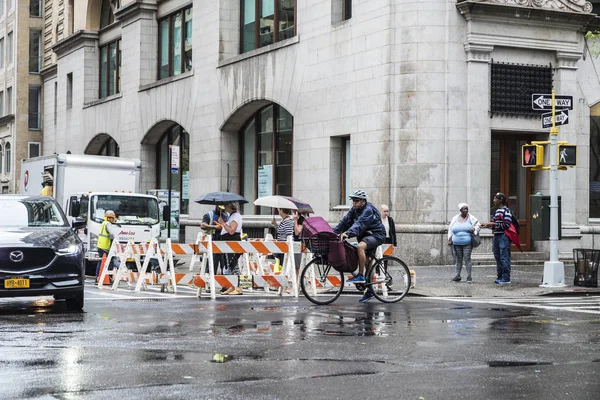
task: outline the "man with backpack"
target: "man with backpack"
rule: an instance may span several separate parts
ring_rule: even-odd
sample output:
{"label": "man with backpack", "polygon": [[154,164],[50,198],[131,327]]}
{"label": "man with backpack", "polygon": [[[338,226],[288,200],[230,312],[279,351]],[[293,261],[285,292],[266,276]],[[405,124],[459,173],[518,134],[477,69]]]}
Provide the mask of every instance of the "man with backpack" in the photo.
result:
{"label": "man with backpack", "polygon": [[[357,237],[358,244],[357,248],[359,264],[359,271],[354,277],[348,280],[348,282],[357,283],[365,283],[365,278],[366,250],[376,249],[377,247],[385,242],[386,233],[385,228],[381,220],[381,216],[377,208],[367,201],[367,193],[362,190],[356,190],[350,196],[353,206],[334,229],[335,233],[340,234],[344,237]],[[368,289],[364,296],[360,301],[363,302],[368,301],[373,295]]]}
{"label": "man with backpack", "polygon": [[511,241],[505,232],[508,231],[513,221],[513,216],[510,210],[506,205],[507,199],[504,193],[499,192],[493,197],[493,202],[496,209],[492,222],[482,225],[485,228],[489,228],[493,230],[493,252],[497,267],[497,278],[494,283],[501,284],[506,284],[511,283],[510,275],[511,273],[511,252],[510,254]]}

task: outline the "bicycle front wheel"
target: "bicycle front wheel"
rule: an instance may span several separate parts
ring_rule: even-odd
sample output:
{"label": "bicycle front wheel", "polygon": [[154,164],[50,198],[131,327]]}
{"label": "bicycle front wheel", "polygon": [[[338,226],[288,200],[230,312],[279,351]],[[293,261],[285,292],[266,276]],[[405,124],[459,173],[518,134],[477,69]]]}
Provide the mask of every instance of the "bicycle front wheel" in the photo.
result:
{"label": "bicycle front wheel", "polygon": [[324,305],[329,304],[336,300],[341,295],[344,284],[344,274],[336,270],[325,260],[321,257],[316,257],[304,267],[300,275],[301,290],[306,298],[313,303],[319,305]]}
{"label": "bicycle front wheel", "polygon": [[379,260],[369,271],[367,277],[367,284],[376,298],[382,302],[387,303],[394,303],[400,301],[409,291],[411,283],[410,271],[404,262],[395,257],[385,256]]}

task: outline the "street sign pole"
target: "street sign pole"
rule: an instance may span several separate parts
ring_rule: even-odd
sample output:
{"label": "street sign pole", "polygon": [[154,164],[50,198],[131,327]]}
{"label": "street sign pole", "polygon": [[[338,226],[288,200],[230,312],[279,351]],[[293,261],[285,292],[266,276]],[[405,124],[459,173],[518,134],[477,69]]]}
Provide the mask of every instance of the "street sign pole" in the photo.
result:
{"label": "street sign pole", "polygon": [[544,263],[544,272],[543,281],[541,287],[564,287],[564,264],[558,261],[558,174],[557,141],[558,129],[556,125],[555,102],[555,89],[552,92],[552,126],[550,130],[550,180],[549,184],[550,190],[550,236],[549,241],[550,249],[550,260]]}

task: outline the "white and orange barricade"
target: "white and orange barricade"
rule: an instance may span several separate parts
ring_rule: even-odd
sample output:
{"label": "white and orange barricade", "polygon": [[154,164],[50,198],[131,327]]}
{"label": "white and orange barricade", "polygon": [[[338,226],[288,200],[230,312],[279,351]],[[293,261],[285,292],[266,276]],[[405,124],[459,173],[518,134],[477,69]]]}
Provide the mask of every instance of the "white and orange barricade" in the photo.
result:
{"label": "white and orange barricade", "polygon": [[[192,272],[196,263],[200,262],[200,273],[203,274],[205,270],[207,259],[206,253],[204,253],[198,254],[194,253],[191,258],[190,262],[189,271]],[[201,230],[202,231],[198,232],[197,238],[195,242],[196,246],[208,235],[204,235],[204,232]]]}
{"label": "white and orange barricade", "polygon": [[[132,286],[132,284],[137,278],[137,274],[133,273],[126,265],[128,260],[132,259],[135,261],[139,271],[140,266],[139,259],[135,254],[140,253],[140,248],[134,251],[133,247],[137,245],[131,240],[126,243],[121,243],[117,240],[113,240],[112,244],[107,256],[105,267],[102,272],[98,280],[98,287],[102,288],[101,282],[103,282],[106,276],[113,276],[113,284],[111,288],[114,291],[118,286],[121,279],[127,281],[128,286]],[[113,258],[119,259],[119,266],[110,270],[108,269]]]}
{"label": "white and orange barricade", "polygon": [[[160,283],[162,287],[166,287],[167,290],[172,289],[175,294],[177,289],[174,268],[167,269],[166,254],[160,247],[158,239],[154,238],[147,244],[141,246],[144,250],[144,261],[139,272],[135,291],[147,290],[147,283]],[[148,272],[148,267],[153,259],[157,261],[160,269],[160,274],[157,276],[154,271]]]}
{"label": "white and orange barricade", "polygon": [[[240,286],[240,276],[236,275],[225,275],[215,276],[213,258],[213,254],[255,254],[266,255],[270,253],[281,253],[285,254],[284,263],[280,276],[264,275],[258,275],[242,274],[252,276],[252,287],[266,287],[273,286],[280,287],[287,286],[291,283],[294,296],[298,297],[298,284],[295,271],[294,252],[295,245],[292,237],[288,237],[288,241],[219,241],[212,242],[211,238],[207,236],[207,240],[199,242],[197,249],[198,253],[207,255],[206,257],[209,268],[209,275],[206,277],[208,281],[202,279],[202,275],[193,281],[199,288],[206,285],[210,286],[211,299],[216,299],[216,286]],[[247,264],[242,271],[243,272],[249,272]]]}

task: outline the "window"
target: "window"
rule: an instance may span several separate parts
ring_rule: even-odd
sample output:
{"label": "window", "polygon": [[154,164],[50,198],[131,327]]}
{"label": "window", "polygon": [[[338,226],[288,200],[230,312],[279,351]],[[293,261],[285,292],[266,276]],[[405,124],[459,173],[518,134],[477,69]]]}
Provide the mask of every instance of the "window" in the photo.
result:
{"label": "window", "polygon": [[103,0],[102,3],[100,25],[101,29],[110,25],[114,23],[114,14],[117,9],[121,7],[121,0]]}
{"label": "window", "polygon": [[532,94],[539,93],[551,93],[553,79],[551,66],[535,66],[511,64],[492,62],[491,67],[491,93],[490,106],[492,114],[501,115],[517,115],[539,117],[539,112],[532,110],[532,104],[531,102]]}
{"label": "window", "polygon": [[[242,173],[242,182],[241,187],[243,195],[248,198],[256,198],[273,194],[291,196],[292,192],[293,123],[293,118],[289,112],[277,105],[270,105],[265,107],[252,116],[241,133],[242,153],[240,158],[241,162],[240,169]],[[254,214],[254,207],[251,203],[244,206],[244,212]],[[273,211],[269,208],[262,208],[257,213],[262,214],[269,214]]]}
{"label": "window", "polygon": [[3,147],[1,143],[0,145],[0,174],[2,173],[3,169]]}
{"label": "window", "polygon": [[330,207],[336,207],[342,205],[350,205],[349,197],[352,188],[350,182],[350,162],[351,158],[350,147],[350,136],[342,137],[331,137],[329,174],[330,188]]}
{"label": "window", "polygon": [[12,87],[8,87],[6,91],[6,115],[12,114],[13,113],[12,106]]}
{"label": "window", "polygon": [[30,0],[30,16],[33,17],[41,17],[42,15],[42,0]]}
{"label": "window", "polygon": [[9,32],[7,36],[7,64],[9,65],[13,63],[13,32]]}
{"label": "window", "polygon": [[600,102],[590,108],[590,126],[589,171],[589,218],[600,218]]}
{"label": "window", "polygon": [[116,94],[120,92],[120,80],[121,58],[121,38],[115,41],[100,47],[100,57],[99,98],[104,98]]}
{"label": "window", "polygon": [[167,77],[180,75],[181,73],[192,69],[192,8],[190,7],[179,11],[159,21],[159,47],[158,51],[159,71],[159,75],[158,79],[163,79]]}
{"label": "window", "polygon": [[28,114],[28,128],[31,130],[37,130],[41,129],[41,86],[30,86],[29,89]]}
{"label": "window", "polygon": [[66,106],[67,110],[72,108],[73,86],[73,73],[69,73],[68,75],[67,73],[66,90]]}
{"label": "window", "polygon": [[[188,214],[189,210],[189,195],[186,189],[189,183],[189,133],[179,125],[175,124],[174,126],[168,129],[159,140],[156,147],[157,153],[157,179],[158,187],[168,189],[168,177],[170,173],[171,181],[172,191],[180,191],[180,214]],[[171,173],[171,169],[169,163],[169,145],[180,146],[180,168],[177,174]]]}
{"label": "window", "polygon": [[352,16],[352,0],[343,0],[343,20],[347,20],[351,18]]}
{"label": "window", "polygon": [[11,145],[10,143],[6,143],[5,146],[5,166],[4,170],[7,174],[11,172]]}
{"label": "window", "polygon": [[240,53],[242,53],[274,43],[295,36],[295,14],[296,0],[241,0],[240,6],[241,12],[241,23],[242,27],[240,30],[242,36],[240,41],[241,45]]}
{"label": "window", "polygon": [[3,17],[5,13],[5,0],[0,0],[0,17]]}
{"label": "window", "polygon": [[4,116],[4,91],[0,91],[0,117]]}
{"label": "window", "polygon": [[54,108],[53,112],[54,111],[53,115],[54,117],[54,125],[58,124],[57,123],[57,114],[58,90],[58,84],[56,81],[54,84],[54,102],[53,104]]}
{"label": "window", "polygon": [[37,157],[41,155],[40,148],[41,150],[41,143],[39,142],[29,142],[28,145],[28,158],[30,158]]}
{"label": "window", "polygon": [[4,68],[4,38],[0,38],[0,68]]}
{"label": "window", "polygon": [[29,73],[40,73],[42,50],[42,35],[41,31],[37,30],[31,30],[29,36]]}

